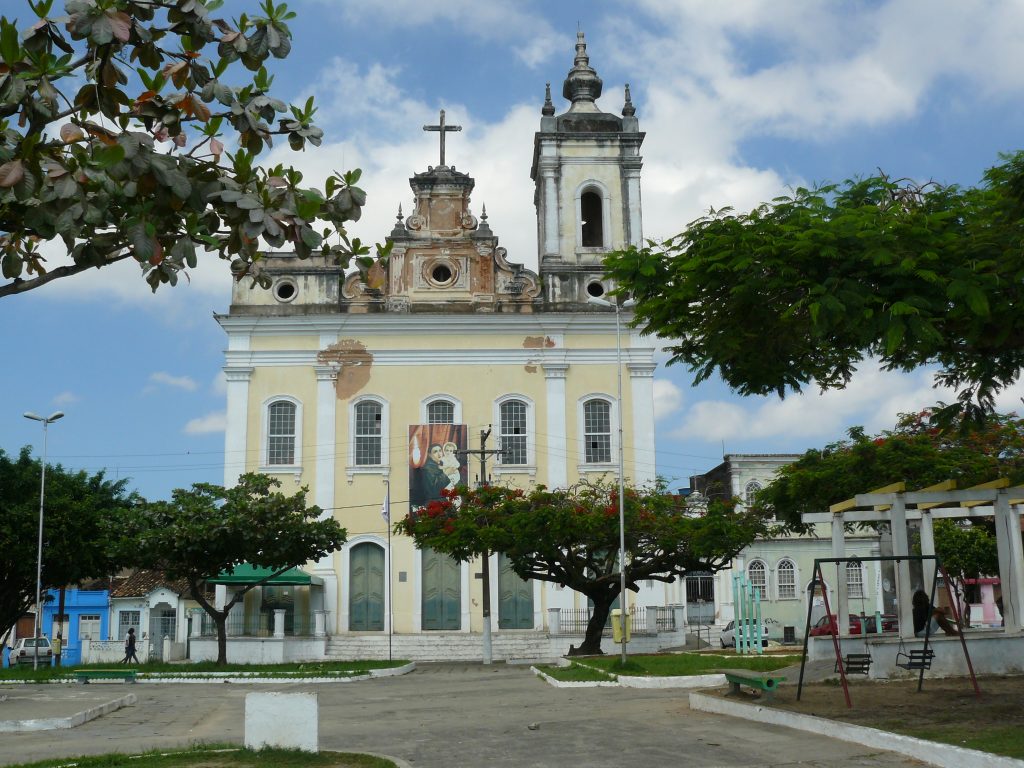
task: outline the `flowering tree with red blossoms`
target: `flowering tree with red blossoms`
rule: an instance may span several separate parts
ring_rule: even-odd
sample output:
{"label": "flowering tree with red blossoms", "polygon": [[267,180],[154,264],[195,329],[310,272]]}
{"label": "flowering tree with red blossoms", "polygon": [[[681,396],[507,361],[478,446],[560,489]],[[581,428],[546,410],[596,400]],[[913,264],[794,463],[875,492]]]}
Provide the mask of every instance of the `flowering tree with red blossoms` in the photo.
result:
{"label": "flowering tree with red blossoms", "polygon": [[[465,562],[486,551],[504,553],[519,577],[561,584],[587,596],[594,604],[584,641],[574,652],[578,654],[601,654],[601,638],[612,604],[620,593],[618,488],[611,485],[582,483],[567,489],[551,490],[541,485],[529,491],[493,486],[473,490],[463,486],[396,522],[395,531],[411,536],[419,548],[428,546]],[[734,556],[767,529],[763,516],[731,502],[712,502],[706,507],[686,506],[682,498],[667,493],[663,483],[648,488],[626,487],[624,508],[627,588],[637,592],[640,580],[670,582],[693,571],[717,571],[727,567]]]}

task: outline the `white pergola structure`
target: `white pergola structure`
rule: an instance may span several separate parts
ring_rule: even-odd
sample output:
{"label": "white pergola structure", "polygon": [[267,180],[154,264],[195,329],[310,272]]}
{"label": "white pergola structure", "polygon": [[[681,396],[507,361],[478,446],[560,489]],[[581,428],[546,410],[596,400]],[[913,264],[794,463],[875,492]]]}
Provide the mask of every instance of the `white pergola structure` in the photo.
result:
{"label": "white pergola structure", "polygon": [[[954,480],[908,492],[903,482],[883,487],[831,506],[828,513],[808,513],[801,516],[805,524],[830,523],[833,555],[836,559],[845,557],[845,525],[849,523],[888,523],[891,529],[893,556],[909,555],[907,521],[920,521],[921,555],[935,555],[933,521],[942,518],[993,517],[995,521],[1004,624],[1003,634],[1019,634],[1024,620],[1024,550],[1022,546],[1021,507],[1024,503],[1024,487],[1011,487],[1006,478],[956,491]],[[896,586],[900,637],[913,638],[912,590],[909,560],[897,563]],[[845,574],[840,574],[836,581],[836,616],[843,617],[849,614]],[[933,574],[925,568],[923,589],[931,595]],[[849,623],[841,618],[837,620],[840,636],[849,636]]]}

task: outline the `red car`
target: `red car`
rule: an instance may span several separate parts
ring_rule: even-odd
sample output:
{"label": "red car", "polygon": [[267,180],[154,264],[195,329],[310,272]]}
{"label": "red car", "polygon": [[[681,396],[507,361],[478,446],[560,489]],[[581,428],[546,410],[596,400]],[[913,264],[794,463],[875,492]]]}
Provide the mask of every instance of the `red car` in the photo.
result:
{"label": "red car", "polygon": [[[865,616],[863,621],[861,616],[854,614],[849,614],[849,635],[859,635],[863,633],[862,624],[866,624],[866,633],[871,634],[877,632],[874,616]],[[809,634],[814,636],[837,634],[837,624],[835,615],[820,618],[812,627]],[[893,615],[882,615],[882,632],[894,632],[898,630],[898,618]]]}

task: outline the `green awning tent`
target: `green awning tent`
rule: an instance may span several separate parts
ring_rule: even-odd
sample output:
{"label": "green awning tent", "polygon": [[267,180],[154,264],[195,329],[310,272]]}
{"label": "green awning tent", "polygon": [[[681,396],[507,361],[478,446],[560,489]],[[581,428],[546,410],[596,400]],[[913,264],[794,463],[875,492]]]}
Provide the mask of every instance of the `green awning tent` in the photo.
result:
{"label": "green awning tent", "polygon": [[[221,585],[248,585],[260,582],[265,579],[277,569],[257,567],[244,563],[235,567],[231,573],[223,572],[216,577],[208,580],[208,584]],[[264,584],[268,586],[322,586],[324,582],[321,578],[308,574],[299,568],[294,567],[268,580]]]}

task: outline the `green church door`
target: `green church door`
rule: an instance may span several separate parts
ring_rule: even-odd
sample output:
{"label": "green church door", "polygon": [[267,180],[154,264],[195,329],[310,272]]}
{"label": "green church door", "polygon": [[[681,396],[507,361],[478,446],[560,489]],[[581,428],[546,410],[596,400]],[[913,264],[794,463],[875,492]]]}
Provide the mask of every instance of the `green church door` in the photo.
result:
{"label": "green church door", "polygon": [[459,564],[450,557],[425,547],[422,551],[422,630],[459,630],[461,626],[461,576]]}
{"label": "green church door", "polygon": [[384,631],[385,583],[385,554],[382,547],[371,543],[360,543],[350,550],[349,591],[349,631]]}
{"label": "green church door", "polygon": [[499,629],[534,629],[534,617],[533,586],[531,581],[525,581],[512,570],[510,560],[503,554],[499,554],[498,560],[499,572],[498,581]]}

